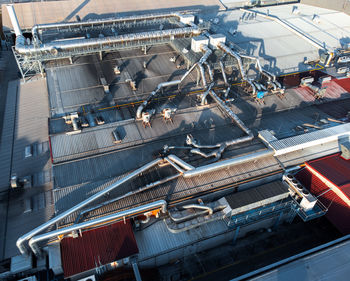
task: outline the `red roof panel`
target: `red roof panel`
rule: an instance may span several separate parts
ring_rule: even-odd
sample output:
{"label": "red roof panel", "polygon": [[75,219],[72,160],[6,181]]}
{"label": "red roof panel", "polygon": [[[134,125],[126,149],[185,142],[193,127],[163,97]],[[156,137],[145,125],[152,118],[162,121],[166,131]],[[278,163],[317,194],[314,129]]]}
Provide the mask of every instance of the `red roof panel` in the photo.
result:
{"label": "red roof panel", "polygon": [[127,221],[125,225],[124,222],[120,222],[96,229],[83,232],[81,237],[75,238],[64,238],[61,242],[61,257],[65,277],[69,277],[74,275],[94,268],[98,265],[104,265],[138,253],[138,249],[130,221]]}
{"label": "red roof panel", "polygon": [[324,157],[314,160],[307,162],[306,164],[315,170],[326,178],[335,185],[350,199],[350,160],[346,160],[340,157],[340,153],[335,154]]}
{"label": "red roof panel", "polygon": [[323,183],[320,179],[305,168],[297,173],[296,177],[303,185],[305,187],[310,190],[311,193],[316,196],[323,195],[318,198],[328,209],[326,215],[327,219],[341,232],[344,234],[350,234],[350,209],[348,205],[338,196]]}

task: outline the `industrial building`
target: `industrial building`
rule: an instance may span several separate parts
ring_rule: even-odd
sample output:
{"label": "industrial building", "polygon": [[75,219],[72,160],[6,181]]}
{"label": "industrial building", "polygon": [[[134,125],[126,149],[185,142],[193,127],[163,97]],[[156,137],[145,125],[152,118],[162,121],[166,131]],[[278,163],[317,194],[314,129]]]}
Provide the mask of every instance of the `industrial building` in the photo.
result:
{"label": "industrial building", "polygon": [[[137,0],[119,1],[115,5],[96,0],[38,2],[2,5],[3,49],[7,54],[9,75],[21,76],[8,82],[0,151],[2,159],[0,173],[1,207],[1,257],[0,278],[8,280],[187,280],[194,277],[181,271],[169,273],[169,268],[185,267],[185,258],[210,251],[229,242],[234,248],[254,235],[278,235],[279,228],[288,227],[296,221],[303,225],[329,220],[329,232],[339,236],[349,234],[350,190],[350,123],[350,16],[342,12],[289,1],[226,1],[210,0],[145,2],[143,8]],[[227,274],[224,280],[240,276]],[[208,274],[199,258],[199,266]]]}

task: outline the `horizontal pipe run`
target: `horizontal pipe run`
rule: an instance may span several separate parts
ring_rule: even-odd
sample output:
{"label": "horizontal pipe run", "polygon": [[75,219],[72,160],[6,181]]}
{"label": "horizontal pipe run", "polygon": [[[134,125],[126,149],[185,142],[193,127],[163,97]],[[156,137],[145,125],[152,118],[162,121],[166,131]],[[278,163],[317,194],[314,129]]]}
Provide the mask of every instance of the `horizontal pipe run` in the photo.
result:
{"label": "horizontal pipe run", "polygon": [[171,160],[167,157],[164,157],[165,160],[173,167],[181,174],[185,173],[183,172],[185,171],[181,168]]}
{"label": "horizontal pipe run", "polygon": [[193,170],[194,168],[193,166],[187,163],[175,155],[171,154],[167,156],[168,158],[186,170]]}
{"label": "horizontal pipe run", "polygon": [[16,42],[15,49],[17,53],[30,56],[37,55],[45,53],[50,53],[54,55],[52,56],[57,56],[59,52],[63,52],[69,50],[88,48],[90,49],[95,48],[99,50],[104,46],[106,46],[121,43],[146,40],[149,39],[156,39],[166,37],[175,37],[187,35],[198,35],[201,33],[199,29],[194,27],[184,27],[180,28],[154,31],[129,34],[99,38],[83,39],[73,39],[60,42],[52,42],[36,46],[32,45],[25,45],[21,40],[17,41],[18,35],[16,38]]}
{"label": "horizontal pipe run", "polygon": [[269,156],[272,156],[275,152],[271,149],[261,151],[242,156],[231,159],[225,160],[196,168],[194,170],[186,171],[183,176],[186,178],[190,178],[195,176],[199,176],[206,173],[218,171],[218,170],[231,167],[235,165],[237,165]]}
{"label": "horizontal pipe run", "polygon": [[76,223],[78,223],[80,218],[82,218],[85,214],[113,203],[123,199],[130,196],[135,195],[142,192],[160,185],[173,180],[176,179],[182,175],[179,173],[151,183],[139,188],[136,190],[128,192],[127,193],[120,196],[111,200],[106,201],[100,204],[94,206],[88,209],[86,209],[81,212],[77,218]]}
{"label": "horizontal pipe run", "polygon": [[156,19],[168,18],[175,17],[180,19],[181,15],[178,13],[161,13],[163,14],[158,14],[136,15],[123,17],[104,19],[99,19],[77,22],[55,23],[47,24],[43,24],[35,25],[32,29],[32,33],[33,37],[38,36],[38,30],[57,29],[61,30],[65,28],[71,29],[76,28],[82,28],[87,26],[102,25],[109,25],[117,23],[131,22],[140,21],[144,21]]}
{"label": "horizontal pipe run", "polygon": [[192,204],[183,206],[181,206],[185,209],[189,209],[193,208],[194,209],[198,209],[207,210],[209,215],[212,215],[213,213],[213,209],[210,207],[203,205]]}
{"label": "horizontal pipe run", "polygon": [[24,242],[29,240],[35,235],[43,231],[52,225],[58,222],[66,217],[71,214],[77,211],[91,203],[97,199],[110,192],[117,187],[136,177],[141,173],[147,170],[163,161],[163,160],[159,158],[152,161],[137,169],[126,176],[107,187],[99,192],[76,205],[60,214],[51,219],[45,223],[37,227],[31,231],[25,234],[18,238],[16,244],[21,254],[26,254],[27,250],[24,244]]}
{"label": "horizontal pipe run", "polygon": [[36,256],[40,255],[40,249],[37,244],[41,241],[47,240],[53,237],[56,237],[60,235],[64,235],[72,232],[93,226],[99,224],[107,223],[114,220],[121,219],[146,212],[150,210],[154,210],[155,209],[160,208],[164,214],[167,210],[167,204],[165,200],[159,200],[154,202],[137,207],[109,215],[92,220],[77,224],[71,226],[56,230],[36,236],[32,237],[29,242],[29,245],[33,252]]}

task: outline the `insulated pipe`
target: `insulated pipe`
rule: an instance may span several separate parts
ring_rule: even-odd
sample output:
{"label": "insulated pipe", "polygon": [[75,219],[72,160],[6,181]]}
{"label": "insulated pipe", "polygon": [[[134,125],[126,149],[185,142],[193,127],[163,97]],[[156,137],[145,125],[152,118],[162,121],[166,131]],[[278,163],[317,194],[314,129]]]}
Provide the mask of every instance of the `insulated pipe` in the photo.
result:
{"label": "insulated pipe", "polygon": [[240,55],[235,52],[223,43],[221,42],[219,42],[217,46],[220,49],[229,55],[233,57],[237,60],[239,67],[240,73],[242,77],[243,80],[247,80],[246,74],[245,74],[242,62]]}
{"label": "insulated pipe", "polygon": [[204,64],[199,63],[198,66],[199,69],[201,74],[202,82],[204,88],[207,88],[207,84],[205,76],[205,71],[203,65]]}
{"label": "insulated pipe", "polygon": [[223,77],[225,85],[229,85],[228,84],[227,76],[226,76],[224,64],[222,60],[219,61],[219,62],[221,69],[221,70]]}
{"label": "insulated pipe", "polygon": [[23,40],[13,6],[8,5],[7,7],[13,27],[16,33],[16,40],[15,51],[23,55],[39,55],[46,52],[50,52],[54,55],[58,55],[58,52],[65,51],[71,49],[94,48],[101,50],[104,45],[108,45],[142,40],[149,39],[153,39],[165,37],[171,37],[187,35],[189,34],[194,35],[199,35],[201,32],[199,28],[195,26],[191,27],[184,27],[180,28],[156,31],[149,32],[145,32],[100,38],[82,39],[73,39],[60,42],[52,42],[45,44],[41,44],[37,46],[31,45],[25,45],[25,40]]}
{"label": "insulated pipe", "polygon": [[208,58],[211,55],[212,51],[210,48],[205,45],[202,45],[201,48],[203,52],[205,52],[201,59],[196,63],[184,74],[180,80],[171,81],[167,82],[160,83],[157,87],[150,95],[138,108],[136,114],[136,118],[139,119],[142,117],[142,112],[144,109],[153,98],[159,91],[162,88],[167,86],[171,86],[181,84],[184,80],[196,66],[203,69],[201,70],[203,83],[204,84],[206,85],[205,75],[204,70],[202,65]]}
{"label": "insulated pipe", "polygon": [[16,15],[15,10],[13,6],[14,5],[6,5],[7,10],[13,27],[15,32],[16,36],[21,36],[23,35],[19,24],[18,19]]}
{"label": "insulated pipe", "polygon": [[71,208],[56,216],[45,223],[37,227],[31,231],[25,234],[18,238],[16,244],[21,254],[26,254],[27,252],[25,245],[23,245],[24,242],[30,239],[35,235],[46,229],[53,224],[58,222],[66,217],[82,208],[91,203],[102,196],[110,192],[117,187],[136,177],[141,173],[147,170],[163,161],[163,160],[159,158],[148,163],[136,170],[132,172],[123,178],[117,181],[99,192],[83,201]]}
{"label": "insulated pipe", "polygon": [[210,66],[207,62],[202,63],[208,68],[208,70],[209,76],[211,81],[209,82],[213,82],[214,78],[213,76],[213,72]]}
{"label": "insulated pipe", "polygon": [[173,154],[171,154],[167,156],[168,158],[186,170],[191,170],[195,168],[191,165],[187,163],[175,155]]}
{"label": "insulated pipe", "polygon": [[237,126],[239,126],[248,136],[253,137],[253,135],[251,131],[238,117],[221,99],[217,96],[213,90],[212,89],[209,93],[211,96],[222,109],[227,113]]}
{"label": "insulated pipe", "polygon": [[171,181],[181,176],[181,174],[179,173],[151,183],[137,189],[138,190],[131,191],[125,194],[111,200],[106,201],[102,203],[92,207],[88,209],[83,210],[78,216],[75,222],[76,223],[78,223],[81,217],[82,217],[87,213],[88,213],[97,209],[118,201],[125,198],[139,193],[155,187],[160,185],[169,181]]}
{"label": "insulated pipe", "polygon": [[159,200],[154,202],[130,209],[102,217],[89,221],[73,225],[36,236],[32,237],[29,242],[29,245],[35,255],[38,256],[40,255],[40,249],[37,244],[41,241],[47,240],[51,238],[67,234],[79,230],[99,225],[110,222],[114,220],[122,219],[126,217],[134,216],[138,214],[142,214],[148,211],[160,208],[164,214],[167,210],[167,204],[165,200]]}
{"label": "insulated pipe", "polygon": [[213,172],[214,172],[221,169],[228,168],[232,166],[245,163],[254,160],[258,160],[258,159],[273,155],[275,150],[271,149],[267,149],[267,150],[257,152],[242,156],[231,159],[225,160],[196,168],[194,170],[186,171],[183,176],[186,178],[190,178],[195,176],[199,176],[206,173]]}
{"label": "insulated pipe", "polygon": [[201,105],[206,105],[207,103],[207,97],[212,88],[214,84],[215,83],[211,83],[209,87],[206,92],[203,93],[201,101]]}
{"label": "insulated pipe", "polygon": [[213,210],[212,208],[207,206],[194,204],[190,204],[190,205],[181,206],[185,209],[189,209],[191,208],[196,209],[200,209],[207,210],[209,215],[212,215],[213,214]]}
{"label": "insulated pipe", "polygon": [[121,23],[133,21],[134,22],[138,21],[142,21],[165,18],[176,17],[180,19],[181,15],[178,13],[164,13],[160,14],[135,15],[131,16],[106,19],[100,19],[77,22],[57,23],[45,24],[35,25],[32,29],[32,33],[33,37],[38,36],[38,30],[45,29],[58,29],[60,30],[64,28],[72,29],[73,28],[82,28],[86,26],[90,26],[99,25]]}
{"label": "insulated pipe", "polygon": [[181,174],[185,173],[183,172],[185,171],[181,168],[167,157],[164,157],[165,160],[172,166]]}
{"label": "insulated pipe", "polygon": [[157,87],[148,97],[138,108],[136,114],[136,116],[139,120],[142,116],[142,112],[143,110],[148,104],[154,96],[156,96],[159,91],[163,88],[180,84],[181,82],[181,80],[175,80],[173,81],[163,82],[158,85]]}

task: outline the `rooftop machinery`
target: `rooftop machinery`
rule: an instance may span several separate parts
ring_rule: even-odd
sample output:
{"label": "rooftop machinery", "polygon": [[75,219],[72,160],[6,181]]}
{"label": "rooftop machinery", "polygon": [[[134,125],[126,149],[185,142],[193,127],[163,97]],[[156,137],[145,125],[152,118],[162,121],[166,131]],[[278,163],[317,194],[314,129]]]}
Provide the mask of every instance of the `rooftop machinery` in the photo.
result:
{"label": "rooftop machinery", "polygon": [[[184,15],[177,13],[169,13],[145,15],[99,20],[69,23],[65,23],[38,25],[32,28],[33,41],[29,43],[23,35],[13,5],[7,5],[7,9],[16,35],[16,42],[13,51],[23,78],[38,73],[43,73],[43,62],[51,60],[66,58],[72,59],[73,56],[85,55],[99,53],[101,59],[103,52],[113,51],[128,48],[145,47],[143,46],[167,43],[179,37],[183,38],[195,36],[201,34],[201,29],[194,24],[194,16],[190,15]],[[133,25],[137,24],[146,27],[150,22],[155,23],[169,22],[172,23],[172,28],[141,32],[118,35],[118,28],[122,28],[126,29]],[[44,30],[52,30],[65,33],[69,31],[76,30],[85,35],[85,38],[65,38],[62,40],[52,40],[44,43],[39,33]],[[96,29],[112,31],[112,36],[105,36],[103,31],[99,33],[97,38],[91,38],[90,31]],[[106,35],[111,32],[105,32]]]}

